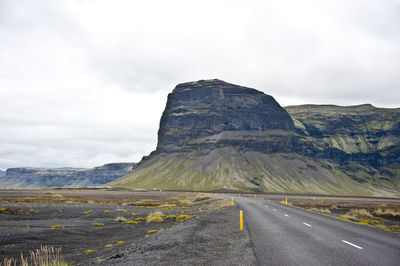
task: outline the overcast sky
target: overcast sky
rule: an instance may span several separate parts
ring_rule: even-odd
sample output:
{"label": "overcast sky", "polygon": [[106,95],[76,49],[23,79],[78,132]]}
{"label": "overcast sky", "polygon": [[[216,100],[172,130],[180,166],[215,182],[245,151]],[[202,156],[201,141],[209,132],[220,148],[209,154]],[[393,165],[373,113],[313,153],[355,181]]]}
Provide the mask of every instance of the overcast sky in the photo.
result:
{"label": "overcast sky", "polygon": [[199,1],[181,0],[140,1],[50,0],[0,0],[0,169],[23,166],[42,167],[92,167],[111,162],[137,161],[155,149],[159,120],[165,106],[167,94],[179,83],[203,79],[218,78],[228,82],[255,88],[273,96],[283,106],[307,103],[349,105],[368,103],[381,107],[400,107],[400,0],[291,1],[279,0],[203,0]]}

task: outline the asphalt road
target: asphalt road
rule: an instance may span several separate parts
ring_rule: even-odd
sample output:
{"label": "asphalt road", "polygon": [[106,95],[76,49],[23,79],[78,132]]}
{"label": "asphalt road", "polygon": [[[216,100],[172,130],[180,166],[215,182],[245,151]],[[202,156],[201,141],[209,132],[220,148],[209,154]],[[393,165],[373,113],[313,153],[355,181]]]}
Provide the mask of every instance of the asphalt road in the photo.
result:
{"label": "asphalt road", "polygon": [[363,265],[377,265],[381,266],[400,265],[400,237],[393,233],[370,227],[351,223],[316,213],[270,201],[264,200],[240,197],[234,197],[234,201],[244,214],[245,225],[249,231],[255,254],[259,265]]}

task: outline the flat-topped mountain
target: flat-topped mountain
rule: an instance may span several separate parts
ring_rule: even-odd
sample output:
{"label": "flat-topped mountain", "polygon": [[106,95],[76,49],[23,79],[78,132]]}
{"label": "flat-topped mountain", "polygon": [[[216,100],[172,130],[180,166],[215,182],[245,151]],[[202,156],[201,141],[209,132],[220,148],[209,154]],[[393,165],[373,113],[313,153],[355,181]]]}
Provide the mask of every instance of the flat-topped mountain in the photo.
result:
{"label": "flat-topped mountain", "polygon": [[212,138],[222,138],[218,134],[225,132],[237,132],[242,131],[259,132],[267,130],[281,130],[294,131],[295,128],[292,120],[287,112],[276,102],[274,98],[254,89],[248,88],[227,83],[220,80],[215,79],[213,80],[201,80],[197,82],[192,82],[179,84],[168,97],[167,105],[162,115],[158,135],[158,141],[157,150],[162,151],[181,150],[185,148],[191,149],[200,143],[204,143],[200,139],[205,137]]}
{"label": "flat-topped mountain", "polygon": [[101,166],[88,169],[76,168],[32,168],[28,167],[14,168],[8,168],[4,176],[0,176],[0,187],[11,188],[32,188],[55,187],[75,187],[96,186],[103,185],[125,175],[131,171],[135,163],[112,163]]}
{"label": "flat-topped mountain", "polygon": [[168,96],[168,101],[160,122],[157,149],[135,166],[129,174],[109,184],[150,189],[215,190],[229,190],[348,195],[365,195],[400,196],[400,109],[376,108],[370,105],[344,107],[331,105],[305,105],[282,108],[273,97],[253,89],[235,85],[219,80],[199,80],[201,81],[179,84]]}

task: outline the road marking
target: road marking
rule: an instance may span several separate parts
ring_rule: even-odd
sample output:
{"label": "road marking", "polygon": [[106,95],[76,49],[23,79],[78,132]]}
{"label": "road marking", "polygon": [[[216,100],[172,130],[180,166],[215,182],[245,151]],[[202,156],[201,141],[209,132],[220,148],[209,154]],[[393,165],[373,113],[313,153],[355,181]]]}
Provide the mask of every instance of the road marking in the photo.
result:
{"label": "road marking", "polygon": [[310,224],[306,223],[303,222],[303,224],[307,226],[312,227]]}
{"label": "road marking", "polygon": [[287,217],[291,217],[289,215],[285,214],[283,214]]}
{"label": "road marking", "polygon": [[359,249],[363,249],[363,248],[359,246],[344,240],[341,241],[349,245],[350,245]]}
{"label": "road marking", "polygon": [[273,211],[276,211],[276,209],[273,209]]}
{"label": "road marking", "polygon": [[265,207],[268,207],[266,204]]}

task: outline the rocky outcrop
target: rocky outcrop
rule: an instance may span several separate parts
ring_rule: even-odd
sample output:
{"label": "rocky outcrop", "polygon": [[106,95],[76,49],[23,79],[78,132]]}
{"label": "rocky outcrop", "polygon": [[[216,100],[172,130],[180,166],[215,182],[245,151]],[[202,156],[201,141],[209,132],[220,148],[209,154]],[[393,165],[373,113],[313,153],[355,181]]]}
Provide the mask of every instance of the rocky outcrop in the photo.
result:
{"label": "rocky outcrop", "polygon": [[0,177],[0,186],[7,188],[31,188],[54,187],[75,187],[96,186],[103,185],[125,175],[131,171],[135,163],[113,163],[109,164],[106,164],[102,166],[89,169],[65,168],[11,168],[7,169],[6,174],[2,177]]}
{"label": "rocky outcrop", "polygon": [[111,183],[114,186],[130,186],[138,188],[205,190],[229,190],[304,193],[331,194],[400,196],[400,109],[376,108],[370,105],[344,107],[327,105],[306,105],[283,108],[272,97],[254,89],[231,84],[218,80],[202,80],[177,85],[169,96],[160,124],[157,149],[148,156],[143,158],[128,175]]}

